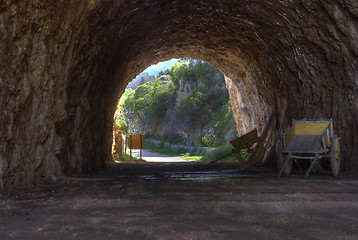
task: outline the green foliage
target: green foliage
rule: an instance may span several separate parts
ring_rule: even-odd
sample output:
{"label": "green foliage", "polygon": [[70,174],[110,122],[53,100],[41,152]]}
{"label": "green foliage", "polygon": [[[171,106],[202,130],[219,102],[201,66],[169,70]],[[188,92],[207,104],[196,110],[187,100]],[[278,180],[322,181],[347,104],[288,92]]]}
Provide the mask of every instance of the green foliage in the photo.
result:
{"label": "green foliage", "polygon": [[216,140],[216,138],[214,134],[210,133],[202,137],[202,142],[203,142],[205,146],[210,147],[211,147],[215,144]]}
{"label": "green foliage", "polygon": [[145,139],[150,139],[162,141],[167,142],[171,144],[182,145],[183,145],[184,147],[185,143],[182,138],[182,137],[176,134],[169,135],[165,135],[162,137],[155,136],[154,134],[146,134],[145,137]]}
{"label": "green foliage", "polygon": [[164,118],[167,111],[174,106],[175,102],[175,88],[169,77],[162,76],[153,81],[148,82],[138,87],[133,91],[126,91],[124,97],[121,98],[119,106],[121,110],[121,114],[124,119],[129,123],[131,132],[138,132],[142,126],[146,126],[147,122],[145,121],[148,119],[157,118],[159,122]]}
{"label": "green foliage", "polygon": [[210,77],[207,75],[211,73],[210,72],[211,69],[209,64],[205,62],[198,62],[200,63],[196,64],[195,69],[197,74],[195,74],[199,77]]}
{"label": "green foliage", "polygon": [[198,108],[203,106],[206,102],[208,100],[208,96],[204,93],[201,92],[197,90],[195,90],[191,96],[186,100],[188,105],[192,105],[194,108],[198,109]]}
{"label": "green foliage", "polygon": [[185,61],[181,62],[178,62],[173,65],[169,73],[172,78],[174,84],[177,88],[179,85],[179,80],[183,79],[188,80],[193,80],[195,79],[195,75],[193,73],[192,69],[190,69],[189,62]]}
{"label": "green foliage", "polygon": [[194,91],[199,92],[206,95],[210,95],[212,94],[210,88],[208,86],[204,85],[201,85],[197,86],[196,90]]}
{"label": "green foliage", "polygon": [[[231,144],[226,144],[221,146],[216,149],[209,152],[203,156],[200,160],[201,161],[213,161],[218,159],[233,152],[234,148]],[[242,149],[239,154],[244,161],[247,161],[249,159],[250,155],[245,149]],[[219,161],[239,161],[236,155],[237,154],[232,154]]]}
{"label": "green foliage", "polygon": [[139,160],[134,156],[131,157],[131,159],[129,154],[124,154],[123,152],[122,156],[119,156],[119,155],[115,153],[114,155],[114,159],[112,159],[116,162],[135,162]]}
{"label": "green foliage", "polygon": [[178,86],[180,80],[192,82],[197,82],[199,79],[204,80],[205,85],[211,86],[217,85],[218,81],[212,81],[214,75],[219,73],[220,77],[217,79],[222,82],[219,87],[225,84],[223,75],[221,73],[218,69],[214,68],[206,62],[200,61],[196,61],[196,64],[193,63],[193,60],[185,58],[180,61],[174,64],[169,73],[172,78],[175,85]]}
{"label": "green foliage", "polygon": [[[228,144],[225,145],[220,147],[216,149],[211,151],[204,155],[201,159],[201,161],[213,161],[232,152],[233,149],[234,151],[234,147],[232,145]],[[222,160],[236,160],[236,158],[234,155],[230,155],[232,156],[229,156]]]}
{"label": "green foliage", "polygon": [[[133,127],[148,126],[148,129],[142,129],[141,133],[154,133],[152,126],[159,123],[164,120],[168,113],[175,105],[180,87],[180,82],[190,86],[193,91],[191,95],[181,101],[178,108],[174,111],[177,122],[174,126],[182,131],[191,131],[194,129],[210,129],[210,133],[206,130],[198,140],[202,145],[215,147],[220,146],[226,143],[225,137],[235,126],[231,107],[227,90],[224,89],[225,84],[224,77],[219,70],[211,66],[205,62],[184,58],[174,64],[172,68],[161,72],[158,78],[140,86],[135,90],[127,89],[122,97],[117,109],[116,116],[115,125],[121,126],[129,126],[129,131],[136,132]],[[173,136],[165,136],[161,139],[176,144],[185,144],[183,138],[177,134]]]}
{"label": "green foliage", "polygon": [[138,99],[143,97],[148,94],[151,90],[151,85],[149,84],[144,84],[139,86],[138,86],[135,91],[134,96],[135,99]]}
{"label": "green foliage", "polygon": [[170,74],[170,70],[168,69],[164,69],[166,70],[163,70],[159,72],[159,76],[166,76]]}
{"label": "green foliage", "polygon": [[167,111],[174,106],[175,102],[175,97],[174,93],[175,89],[173,85],[168,86],[170,87],[164,88],[166,87],[157,88],[155,93],[153,93],[148,109],[150,113],[157,117],[161,119],[163,119]]}
{"label": "green foliage", "polygon": [[160,153],[171,156],[182,156],[186,157],[195,156],[202,156],[206,153],[205,150],[199,150],[201,149],[196,150],[192,150],[188,152],[188,150],[183,147],[171,147],[167,145],[165,145],[163,141],[161,144],[157,145],[148,141],[145,141],[144,148],[153,152]]}
{"label": "green foliage", "polygon": [[210,104],[206,101],[208,101],[209,97],[208,95],[198,90],[195,90],[188,98],[184,100],[180,103],[179,110],[177,113],[177,117],[179,121],[188,123],[188,127],[189,127],[194,129],[201,126],[205,125],[208,121],[209,120],[208,111],[210,108]]}
{"label": "green foliage", "polygon": [[191,153],[192,156],[204,156],[206,153],[207,152],[203,149],[196,149],[198,150],[193,150]]}
{"label": "green foliage", "polygon": [[127,122],[123,119],[119,118],[115,118],[114,125],[116,130],[123,133],[124,134],[128,134],[128,126]]}
{"label": "green foliage", "polygon": [[189,161],[200,161],[200,160],[202,156],[181,156],[182,159]]}
{"label": "green foliage", "polygon": [[144,148],[149,150],[153,152],[160,153],[171,156],[181,156],[179,155],[184,154],[188,151],[183,147],[184,148],[172,148],[164,144],[164,142],[158,145],[152,143],[148,141],[145,141]]}

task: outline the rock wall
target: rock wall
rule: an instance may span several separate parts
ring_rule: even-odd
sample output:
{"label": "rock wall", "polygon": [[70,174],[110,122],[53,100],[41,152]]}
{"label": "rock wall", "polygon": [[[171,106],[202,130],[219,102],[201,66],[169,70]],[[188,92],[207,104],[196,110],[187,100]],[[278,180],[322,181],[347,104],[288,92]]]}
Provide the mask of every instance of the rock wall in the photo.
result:
{"label": "rock wall", "polygon": [[[92,116],[99,112],[101,97],[89,96],[95,92],[100,93],[102,88],[92,88],[96,81],[105,81],[104,73],[96,70],[109,64],[112,49],[103,50],[101,44],[110,45],[111,39],[109,34],[103,35],[106,31],[98,29],[100,25],[104,25],[100,12],[111,13],[111,6],[104,6],[101,2],[73,1],[66,2],[34,1],[6,1],[0,3],[0,122],[0,157],[1,186],[8,188],[12,186],[21,186],[25,187],[38,182],[51,181],[64,173],[82,172],[104,166],[104,160],[97,160],[105,156],[103,149],[97,152],[96,147],[105,148],[103,143],[108,136],[103,132],[93,139],[92,134],[96,134],[96,128],[105,124],[104,116]],[[94,162],[89,159],[92,154],[98,159]]]}
{"label": "rock wall", "polygon": [[221,69],[229,79],[231,97],[239,132],[256,127],[261,130],[272,109],[277,108],[279,117],[285,108],[288,118],[333,118],[335,130],[342,139],[342,148],[346,169],[358,169],[358,126],[357,122],[358,104],[357,98],[358,74],[358,2],[353,0],[321,1],[254,1],[250,0],[236,1],[223,0],[211,1],[167,0],[123,1],[76,1],[8,1],[0,1],[0,186],[10,190],[14,187],[24,187],[41,182],[54,180],[59,175],[92,171],[104,166],[110,155],[113,115],[116,103],[129,81],[151,64],[175,57],[188,57],[204,60]]}

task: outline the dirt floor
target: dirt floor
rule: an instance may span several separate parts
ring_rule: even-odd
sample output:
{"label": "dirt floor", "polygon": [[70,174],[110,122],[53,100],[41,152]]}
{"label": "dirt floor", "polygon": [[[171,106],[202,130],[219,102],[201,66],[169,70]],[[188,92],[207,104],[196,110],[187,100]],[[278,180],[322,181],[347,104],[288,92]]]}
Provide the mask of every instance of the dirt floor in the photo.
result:
{"label": "dirt floor", "polygon": [[63,179],[52,185],[38,186],[28,191],[12,195],[0,196],[0,239],[358,239],[358,177],[354,175],[344,175],[336,180],[327,175],[315,175],[304,181],[302,173],[297,173],[293,176],[276,179],[276,170],[268,168],[245,167],[236,163],[217,163],[213,164],[195,163],[139,163],[135,164],[115,164],[96,174]]}

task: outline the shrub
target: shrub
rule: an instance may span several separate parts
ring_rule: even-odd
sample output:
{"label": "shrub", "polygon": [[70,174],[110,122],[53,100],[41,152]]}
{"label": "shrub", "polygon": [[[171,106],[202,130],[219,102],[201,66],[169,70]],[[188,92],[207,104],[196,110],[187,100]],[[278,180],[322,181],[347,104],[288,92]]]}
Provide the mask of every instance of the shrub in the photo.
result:
{"label": "shrub", "polygon": [[192,151],[191,155],[196,156],[203,156],[207,153],[206,152],[205,150],[201,148],[202,149],[197,149],[193,151]]}
{"label": "shrub", "polygon": [[[201,159],[201,161],[213,161],[221,157],[230,153],[231,153],[234,148],[232,145],[228,144],[223,146],[222,146],[205,154]],[[229,156],[223,160],[233,160],[237,158],[234,156]]]}
{"label": "shrub", "polygon": [[216,140],[216,138],[214,134],[210,133],[202,137],[202,139],[201,139],[205,146],[210,147],[211,147],[215,144]]}
{"label": "shrub", "polygon": [[153,93],[153,95],[148,108],[149,112],[150,113],[158,117],[158,118],[163,119],[167,111],[174,106],[175,102],[175,97],[174,93],[175,89],[172,85],[167,88],[158,88],[154,90],[158,90],[157,91]]}

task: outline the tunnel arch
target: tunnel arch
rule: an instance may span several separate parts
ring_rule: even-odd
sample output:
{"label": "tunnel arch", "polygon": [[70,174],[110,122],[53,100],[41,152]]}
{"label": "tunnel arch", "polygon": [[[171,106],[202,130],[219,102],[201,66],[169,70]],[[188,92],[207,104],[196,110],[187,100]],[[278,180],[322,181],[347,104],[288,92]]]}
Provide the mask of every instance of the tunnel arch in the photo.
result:
{"label": "tunnel arch", "polygon": [[289,2],[269,1],[185,1],[148,0],[144,1],[105,1],[34,2],[0,3],[1,58],[0,63],[0,101],[2,114],[0,120],[0,185],[7,188],[51,180],[60,175],[92,171],[103,167],[110,155],[111,130],[115,105],[128,82],[148,65],[174,57],[186,56],[206,61],[218,68],[231,80],[230,96],[236,113],[235,119],[240,127],[240,116],[248,115],[253,127],[262,128],[272,109],[276,107],[277,133],[280,128],[284,109],[288,118],[333,118],[335,129],[341,139],[346,169],[357,169],[358,142],[355,138],[358,134],[357,118],[358,106],[356,97],[358,73],[357,4],[351,1],[293,1]]}

